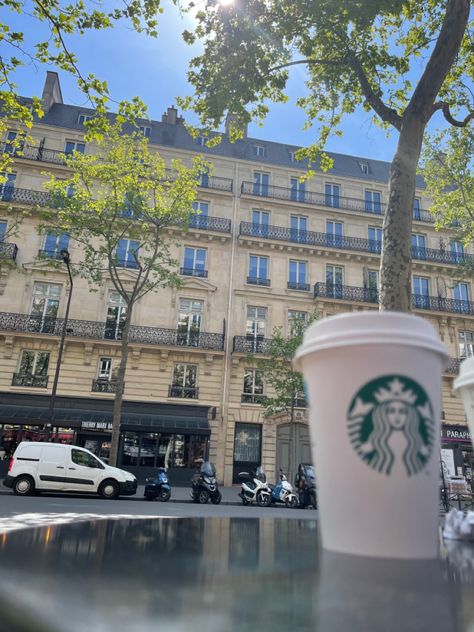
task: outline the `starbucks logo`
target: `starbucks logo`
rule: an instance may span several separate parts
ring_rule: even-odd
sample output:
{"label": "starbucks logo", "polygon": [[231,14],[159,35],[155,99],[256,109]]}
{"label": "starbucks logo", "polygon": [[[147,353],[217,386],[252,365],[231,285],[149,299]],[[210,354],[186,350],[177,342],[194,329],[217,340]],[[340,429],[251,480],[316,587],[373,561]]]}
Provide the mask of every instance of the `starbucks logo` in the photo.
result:
{"label": "starbucks logo", "polygon": [[350,441],[360,458],[376,471],[388,475],[401,466],[409,477],[421,471],[430,458],[434,442],[434,427],[433,410],[427,394],[419,384],[407,377],[395,375],[388,375],[371,381],[362,387],[354,397],[350,405],[348,415],[348,431]]}

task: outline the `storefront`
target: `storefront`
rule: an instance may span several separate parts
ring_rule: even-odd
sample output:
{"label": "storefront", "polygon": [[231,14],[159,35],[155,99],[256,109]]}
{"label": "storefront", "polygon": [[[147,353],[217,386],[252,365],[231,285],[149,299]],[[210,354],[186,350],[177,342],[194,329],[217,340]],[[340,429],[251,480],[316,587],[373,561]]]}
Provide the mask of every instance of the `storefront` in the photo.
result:
{"label": "storefront", "polygon": [[472,443],[472,438],[467,426],[442,424],[441,439],[441,457],[445,473],[451,476],[464,476],[471,485],[474,485],[473,471],[474,469],[474,459]]}
{"label": "storefront", "polygon": [[[133,402],[123,402],[121,421],[121,435],[118,466],[134,473],[140,481],[151,475],[156,467],[163,466],[168,468],[171,484],[188,484],[191,478],[197,458],[208,459],[210,430],[208,419],[208,410],[206,406]],[[53,422],[49,440],[77,445],[87,448],[104,460],[108,460],[110,448],[113,412],[113,400],[101,400],[90,398],[57,397]],[[49,419],[48,410],[49,396],[5,393],[0,395],[0,456],[3,452],[6,458],[0,461],[0,476],[4,475],[10,457],[21,440],[42,441],[46,439],[45,426]]]}

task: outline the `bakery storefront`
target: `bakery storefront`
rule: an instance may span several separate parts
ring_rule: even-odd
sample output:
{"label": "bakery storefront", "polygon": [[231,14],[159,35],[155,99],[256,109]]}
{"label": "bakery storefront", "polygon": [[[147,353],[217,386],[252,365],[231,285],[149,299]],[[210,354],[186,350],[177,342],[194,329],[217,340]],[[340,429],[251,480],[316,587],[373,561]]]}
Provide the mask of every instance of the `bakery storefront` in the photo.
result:
{"label": "bakery storefront", "polygon": [[[125,401],[122,406],[121,435],[118,466],[135,474],[141,482],[159,466],[168,468],[171,484],[189,484],[196,459],[208,459],[210,431],[207,406],[133,402]],[[72,444],[87,448],[107,462],[110,448],[113,413],[113,400],[99,400],[91,398],[57,397],[52,427],[48,437],[50,441]],[[49,420],[49,396],[5,393],[0,395],[0,453],[4,458],[0,462],[0,476],[5,475],[9,459],[20,441],[44,441],[46,437],[45,426]]]}
{"label": "bakery storefront", "polygon": [[451,476],[464,476],[469,483],[474,484],[473,474],[474,466],[474,458],[472,442],[472,437],[467,426],[457,425],[442,424],[441,437],[441,456],[445,472]]}

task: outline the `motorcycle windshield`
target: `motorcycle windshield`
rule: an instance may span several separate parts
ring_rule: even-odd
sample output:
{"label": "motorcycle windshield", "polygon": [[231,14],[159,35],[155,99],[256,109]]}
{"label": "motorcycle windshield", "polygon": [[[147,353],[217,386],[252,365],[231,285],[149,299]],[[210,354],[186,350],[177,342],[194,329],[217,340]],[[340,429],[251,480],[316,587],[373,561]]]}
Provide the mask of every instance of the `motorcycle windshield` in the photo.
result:
{"label": "motorcycle windshield", "polygon": [[259,466],[256,471],[256,478],[262,482],[262,483],[266,483],[266,476],[262,466]]}
{"label": "motorcycle windshield", "polygon": [[314,470],[313,466],[306,466],[306,475],[309,481],[314,484],[316,479]]}
{"label": "motorcycle windshield", "polygon": [[208,477],[215,477],[216,473],[216,469],[214,464],[210,462],[204,462],[201,466],[200,470],[202,474]]}

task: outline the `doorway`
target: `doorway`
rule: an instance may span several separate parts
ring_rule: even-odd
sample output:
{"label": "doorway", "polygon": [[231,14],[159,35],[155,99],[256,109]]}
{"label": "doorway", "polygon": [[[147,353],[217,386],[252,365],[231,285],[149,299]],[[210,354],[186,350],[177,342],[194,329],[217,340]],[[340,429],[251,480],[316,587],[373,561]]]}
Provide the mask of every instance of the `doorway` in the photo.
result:
{"label": "doorway", "polygon": [[297,423],[293,423],[293,432],[294,442],[291,446],[291,423],[279,425],[277,430],[276,451],[276,476],[275,480],[278,480],[280,468],[291,483],[293,483],[299,463],[312,463],[311,447],[310,443],[309,430],[307,424]]}

